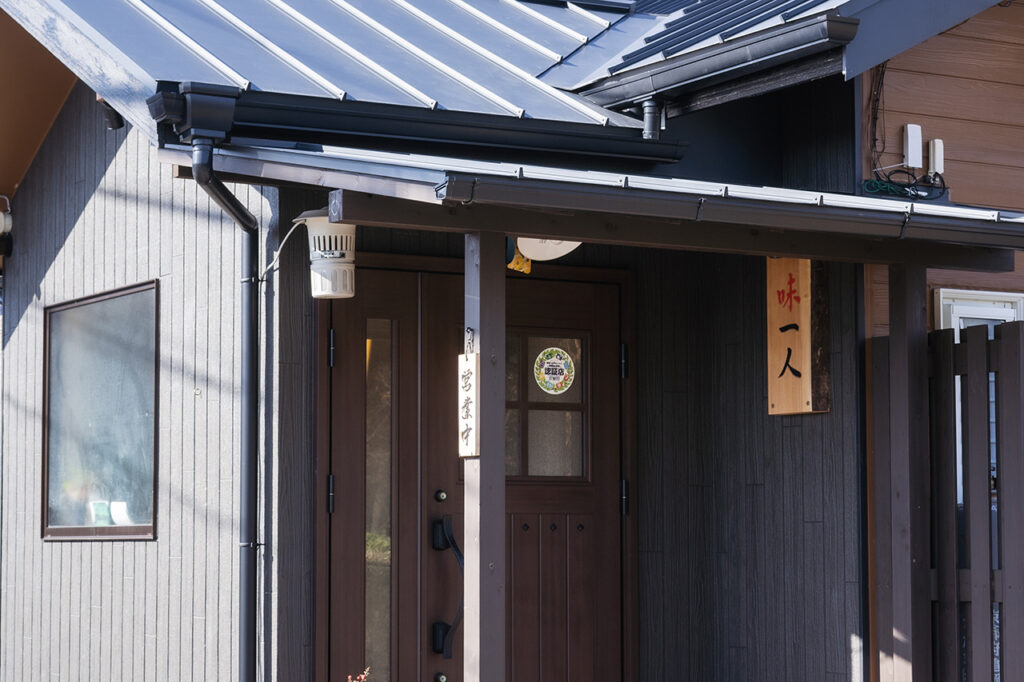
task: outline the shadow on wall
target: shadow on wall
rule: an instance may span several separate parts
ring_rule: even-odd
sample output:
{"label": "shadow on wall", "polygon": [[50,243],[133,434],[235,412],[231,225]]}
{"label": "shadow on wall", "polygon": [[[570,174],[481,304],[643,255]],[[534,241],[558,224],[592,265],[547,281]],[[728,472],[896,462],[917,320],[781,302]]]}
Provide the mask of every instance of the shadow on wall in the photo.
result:
{"label": "shadow on wall", "polygon": [[[52,268],[79,220],[89,209],[102,213],[105,208],[102,198],[94,198],[131,129],[128,125],[117,131],[108,130],[93,91],[79,81],[72,91],[32,164],[12,203],[15,224],[13,255],[4,261],[3,344],[5,348],[12,334],[31,305],[42,298],[41,283]],[[105,245],[83,241],[75,247],[84,252],[73,259],[76,264],[101,254]],[[95,219],[98,225],[115,220],[112,207],[104,217]]]}

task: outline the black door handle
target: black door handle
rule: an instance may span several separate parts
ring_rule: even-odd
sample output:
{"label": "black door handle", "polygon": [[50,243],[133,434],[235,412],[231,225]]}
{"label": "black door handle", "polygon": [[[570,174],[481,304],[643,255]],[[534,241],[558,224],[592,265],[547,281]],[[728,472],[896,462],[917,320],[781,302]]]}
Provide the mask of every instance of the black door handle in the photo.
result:
{"label": "black door handle", "polygon": [[[452,520],[450,515],[444,515],[443,517],[432,522],[431,534],[432,548],[438,551],[452,550],[456,558],[460,572],[460,576],[464,576],[464,556],[457,543],[452,530]],[[451,624],[441,621],[433,622],[431,635],[433,652],[442,654],[445,659],[452,659],[452,642],[455,631],[459,626],[463,617],[464,597],[463,593],[458,610]]]}

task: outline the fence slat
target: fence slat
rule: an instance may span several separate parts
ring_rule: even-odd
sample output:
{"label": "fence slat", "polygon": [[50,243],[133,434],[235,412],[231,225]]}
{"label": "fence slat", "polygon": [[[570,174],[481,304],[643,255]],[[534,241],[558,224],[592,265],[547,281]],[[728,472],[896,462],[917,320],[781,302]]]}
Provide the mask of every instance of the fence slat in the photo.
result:
{"label": "fence slat", "polygon": [[890,408],[889,399],[889,348],[888,337],[870,339],[871,360],[872,402],[873,486],[874,535],[873,552],[874,626],[872,630],[878,652],[878,678],[880,682],[891,682],[894,678],[894,653],[892,587],[892,543],[890,438],[889,431]]}
{"label": "fence slat", "polygon": [[957,531],[956,466],[956,419],[954,356],[954,333],[952,328],[931,333],[929,343],[933,371],[930,382],[930,418],[932,429],[933,488],[934,492],[932,510],[935,527],[935,567],[937,574],[937,606],[935,614],[937,670],[935,679],[944,682],[955,682],[961,678],[959,669]]}
{"label": "fence slat", "polygon": [[1024,401],[1024,322],[1002,324],[995,329],[1000,354],[996,379],[997,431],[997,463],[1001,566],[1003,570],[1004,594],[1000,626],[1001,638],[1002,670],[1017,676],[1024,668],[1024,544],[1019,539],[1020,530],[1024,525],[1024,420],[1022,414]]}
{"label": "fence slat", "polygon": [[890,334],[889,341],[890,447],[892,542],[892,608],[894,637],[898,637],[894,665],[894,679],[898,682],[923,682],[933,680],[932,669],[930,542],[930,469],[928,419],[928,387],[927,326],[925,317],[926,273],[922,266],[900,264],[889,266]]}
{"label": "fence slat", "polygon": [[961,377],[963,440],[963,477],[966,551],[970,575],[969,591],[963,598],[969,602],[967,631],[968,657],[971,680],[992,680],[991,546],[989,475],[989,381],[987,357],[987,326],[976,326],[961,331],[961,341],[966,349],[966,374]]}

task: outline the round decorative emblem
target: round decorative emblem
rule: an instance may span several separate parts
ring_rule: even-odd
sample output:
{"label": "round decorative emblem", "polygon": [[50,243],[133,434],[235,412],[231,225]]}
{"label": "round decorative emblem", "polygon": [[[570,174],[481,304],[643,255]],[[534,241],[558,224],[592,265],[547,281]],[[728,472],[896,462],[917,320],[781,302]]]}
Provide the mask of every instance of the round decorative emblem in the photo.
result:
{"label": "round decorative emblem", "polygon": [[556,347],[551,347],[542,351],[535,360],[534,371],[535,381],[542,390],[548,394],[557,395],[565,392],[571,387],[575,374],[574,364],[568,352]]}

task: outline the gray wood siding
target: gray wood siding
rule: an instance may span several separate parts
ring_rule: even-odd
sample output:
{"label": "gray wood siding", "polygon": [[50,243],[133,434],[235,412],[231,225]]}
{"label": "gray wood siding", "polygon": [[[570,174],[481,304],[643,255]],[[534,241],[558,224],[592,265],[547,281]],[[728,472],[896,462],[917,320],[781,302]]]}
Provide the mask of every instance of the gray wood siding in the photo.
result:
{"label": "gray wood siding", "polygon": [[[76,86],[14,200],[16,254],[6,261],[3,327],[3,449],[0,515],[0,679],[12,682],[31,680],[231,680],[237,673],[237,595],[238,349],[239,231],[192,181],[173,180],[146,139],[129,129],[107,132],[92,91]],[[43,310],[48,305],[151,279],[159,279],[160,297],[157,541],[147,542],[43,542],[40,538],[42,428]],[[236,185],[232,188],[267,229],[276,225],[276,191]],[[265,317],[264,339],[274,339],[273,320]],[[266,406],[275,405],[271,385]],[[264,237],[273,245],[276,232]]]}

